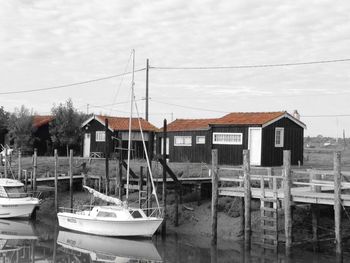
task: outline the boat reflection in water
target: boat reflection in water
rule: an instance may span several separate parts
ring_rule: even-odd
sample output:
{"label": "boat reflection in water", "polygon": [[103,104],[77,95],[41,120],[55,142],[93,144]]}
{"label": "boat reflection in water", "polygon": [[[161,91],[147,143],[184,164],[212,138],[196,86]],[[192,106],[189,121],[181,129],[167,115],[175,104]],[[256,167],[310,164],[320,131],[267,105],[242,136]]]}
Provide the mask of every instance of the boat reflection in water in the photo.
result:
{"label": "boat reflection in water", "polygon": [[136,262],[140,261],[145,262],[162,262],[162,258],[160,256],[157,249],[151,240],[134,240],[130,239],[106,237],[65,231],[60,231],[58,235],[57,242],[60,246],[59,250],[63,250],[66,254],[70,254],[81,260],[89,260],[93,262]]}
{"label": "boat reflection in water", "polygon": [[30,221],[12,220],[8,220],[0,219],[0,262],[29,262],[33,261],[35,241],[39,238],[35,235],[33,226]]}

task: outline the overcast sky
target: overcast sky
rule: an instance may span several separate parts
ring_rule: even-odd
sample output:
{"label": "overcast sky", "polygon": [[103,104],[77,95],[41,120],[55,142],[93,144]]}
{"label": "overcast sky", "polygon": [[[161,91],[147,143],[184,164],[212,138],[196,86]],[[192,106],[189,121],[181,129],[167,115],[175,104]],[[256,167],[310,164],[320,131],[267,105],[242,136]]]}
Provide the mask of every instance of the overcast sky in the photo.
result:
{"label": "overcast sky", "polygon": [[[161,0],[157,1],[71,0],[0,0],[0,92],[16,91],[50,87],[99,78],[131,70],[130,54],[132,49],[136,50],[136,69],[144,68],[148,57],[153,67],[229,66],[289,63],[350,58],[350,1],[301,1],[275,1]],[[168,70],[150,69],[150,121],[160,127],[163,119],[221,117],[225,112],[248,111],[277,111],[286,110],[290,112],[297,109],[302,116],[350,114],[349,62],[299,66],[218,70]],[[0,104],[10,111],[23,104],[40,114],[48,114],[52,106],[66,101],[70,97],[79,110],[92,112],[126,117],[129,107],[127,103],[129,94],[131,78],[127,76],[63,89],[21,94],[0,95]],[[343,128],[350,136],[350,117],[301,117],[307,126],[306,135],[316,135],[341,136]],[[145,71],[136,72],[136,99],[142,99],[145,94]],[[140,111],[144,114],[144,100],[138,102]]]}

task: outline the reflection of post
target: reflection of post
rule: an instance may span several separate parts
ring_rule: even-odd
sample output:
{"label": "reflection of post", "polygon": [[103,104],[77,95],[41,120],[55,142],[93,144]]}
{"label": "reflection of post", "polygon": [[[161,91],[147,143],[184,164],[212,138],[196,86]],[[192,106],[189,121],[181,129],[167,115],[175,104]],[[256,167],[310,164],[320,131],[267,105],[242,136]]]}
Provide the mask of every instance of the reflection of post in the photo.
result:
{"label": "reflection of post", "polygon": [[54,152],[54,168],[55,184],[55,208],[57,214],[58,211],[58,177],[57,172],[58,160],[57,149],[55,149]]}
{"label": "reflection of post", "polygon": [[175,215],[174,226],[176,227],[178,226],[179,214],[179,197],[180,191],[179,187],[176,187],[174,192],[175,196]]}
{"label": "reflection of post", "polygon": [[213,246],[217,244],[217,217],[218,197],[218,153],[217,149],[213,149],[212,152],[212,238],[211,243]]}
{"label": "reflection of post", "polygon": [[53,246],[53,262],[56,262],[57,248],[57,240],[58,232],[58,228],[56,225],[54,229]]}
{"label": "reflection of post", "polygon": [[341,153],[339,152],[335,152],[334,155],[334,210],[335,232],[336,252],[337,256],[342,254],[342,247],[341,222],[341,214],[342,210],[341,197],[341,170],[340,165],[341,161]]}
{"label": "reflection of post", "polygon": [[244,194],[245,214],[245,241],[246,249],[250,249],[251,233],[251,196],[250,175],[250,161],[249,150],[243,150],[243,163],[244,183]]}
{"label": "reflection of post", "polygon": [[35,241],[37,240],[32,240],[31,243],[31,262],[34,263],[35,263]]}

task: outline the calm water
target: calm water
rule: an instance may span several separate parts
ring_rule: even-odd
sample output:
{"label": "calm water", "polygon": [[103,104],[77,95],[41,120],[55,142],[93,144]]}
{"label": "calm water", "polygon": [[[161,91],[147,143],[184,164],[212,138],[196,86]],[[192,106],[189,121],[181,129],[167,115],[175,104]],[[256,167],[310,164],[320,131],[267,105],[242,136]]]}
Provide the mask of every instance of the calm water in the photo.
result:
{"label": "calm water", "polygon": [[[333,248],[332,244],[321,244],[321,248],[324,252],[313,253],[315,247],[311,245],[295,248],[291,257],[287,258],[284,254],[283,247],[278,254],[269,251],[265,251],[256,245],[249,251],[245,252],[243,244],[236,242],[220,242],[217,249],[210,247],[209,239],[169,234],[165,240],[157,236],[152,239],[124,239],[93,236],[56,228],[56,223],[48,223],[13,220],[0,220],[0,262],[65,262],[69,263],[88,262],[322,262],[336,262],[334,255],[332,254]],[[344,262],[350,262],[348,250],[344,257]]]}

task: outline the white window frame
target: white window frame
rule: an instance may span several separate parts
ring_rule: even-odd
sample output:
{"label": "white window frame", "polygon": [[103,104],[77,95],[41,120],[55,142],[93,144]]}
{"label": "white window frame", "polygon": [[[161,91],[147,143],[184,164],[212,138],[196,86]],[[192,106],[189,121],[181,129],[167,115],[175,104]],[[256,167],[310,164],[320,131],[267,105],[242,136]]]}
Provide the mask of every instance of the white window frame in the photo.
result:
{"label": "white window frame", "polygon": [[196,144],[205,144],[206,142],[206,137],[204,136],[196,136]]}
{"label": "white window frame", "polygon": [[[242,145],[243,143],[243,133],[228,133],[214,132],[213,135],[213,144],[231,145]],[[218,140],[217,136],[220,136],[218,135],[225,136],[226,136],[226,139],[228,139],[231,135],[233,139],[235,135],[236,136],[239,136],[239,140],[236,141],[234,140]]]}
{"label": "white window frame", "polygon": [[[284,147],[284,128],[280,127],[276,127],[275,130],[275,147]],[[278,137],[278,133],[280,137],[279,138],[279,144],[277,141]]]}
{"label": "white window frame", "polygon": [[183,146],[188,147],[192,146],[192,136],[174,136],[174,146]]}
{"label": "white window frame", "polygon": [[98,142],[105,142],[105,131],[96,131],[95,136],[95,141]]}

